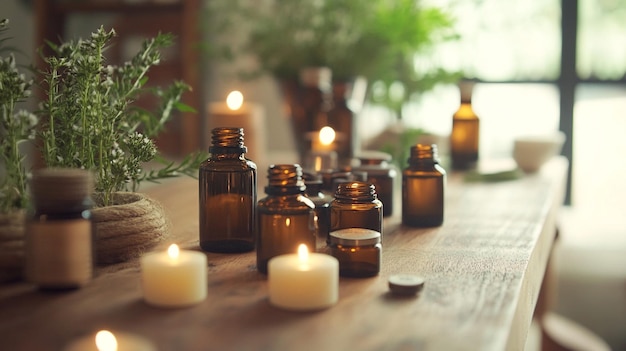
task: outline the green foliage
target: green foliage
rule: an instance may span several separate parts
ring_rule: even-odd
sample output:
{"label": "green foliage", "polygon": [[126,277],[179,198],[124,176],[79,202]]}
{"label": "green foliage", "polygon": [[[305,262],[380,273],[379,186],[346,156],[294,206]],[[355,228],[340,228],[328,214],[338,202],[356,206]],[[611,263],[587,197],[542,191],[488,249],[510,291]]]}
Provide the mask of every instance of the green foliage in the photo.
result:
{"label": "green foliage", "polygon": [[0,21],[0,168],[4,168],[4,172],[0,174],[0,213],[6,213],[12,210],[25,208],[28,204],[27,183],[27,171],[24,166],[24,156],[20,152],[19,146],[26,141],[34,139],[37,122],[36,116],[24,110],[17,110],[17,104],[24,101],[30,96],[32,80],[28,79],[17,67],[12,48],[6,45],[10,38],[6,37],[9,22],[6,18]]}
{"label": "green foliage", "polygon": [[[207,19],[214,38],[232,37],[233,32],[243,32],[241,43],[229,41],[214,45],[212,53],[230,60],[238,55],[252,53],[258,61],[259,69],[256,73],[269,73],[280,79],[297,78],[300,70],[306,67],[325,66],[331,68],[335,78],[340,80],[363,76],[370,82],[380,81],[387,87],[395,82],[401,82],[408,97],[415,93],[430,90],[437,82],[454,81],[459,75],[434,66],[422,71],[415,69],[415,55],[428,53],[436,44],[457,38],[453,30],[454,20],[440,8],[428,7],[415,0],[305,0],[301,1],[283,0],[219,0],[210,2]],[[386,96],[379,96],[377,101],[387,104],[392,101]]]}
{"label": "green foliage", "polygon": [[[124,190],[136,190],[141,181],[153,181],[182,174],[194,174],[203,158],[199,155],[191,155],[178,165],[166,161],[158,156],[156,147],[152,138],[162,131],[174,110],[193,110],[180,102],[181,95],[191,87],[178,81],[166,88],[145,88],[148,70],[160,62],[160,50],[172,44],[173,35],[161,34],[144,42],[142,48],[130,61],[118,66],[106,64],[105,52],[108,44],[115,34],[114,30],[106,31],[102,27],[85,40],[81,39],[64,43],[58,46],[48,43],[56,55],[44,57],[45,69],[41,72],[42,78],[41,86],[46,96],[39,111],[42,118],[41,138],[43,159],[48,167],[71,167],[93,170],[96,177],[96,191],[103,193],[104,205],[108,204],[112,192]],[[149,111],[138,107],[133,103],[146,94],[154,96],[159,103],[155,111]],[[153,160],[163,162],[163,168],[156,171],[144,171],[144,164]]]}
{"label": "green foliage", "polygon": [[419,137],[424,134],[424,130],[420,129],[408,128],[402,132],[396,140],[390,141],[382,145],[381,151],[388,153],[392,156],[392,161],[400,171],[408,166],[408,159],[410,155],[410,149],[412,145],[415,145]]}

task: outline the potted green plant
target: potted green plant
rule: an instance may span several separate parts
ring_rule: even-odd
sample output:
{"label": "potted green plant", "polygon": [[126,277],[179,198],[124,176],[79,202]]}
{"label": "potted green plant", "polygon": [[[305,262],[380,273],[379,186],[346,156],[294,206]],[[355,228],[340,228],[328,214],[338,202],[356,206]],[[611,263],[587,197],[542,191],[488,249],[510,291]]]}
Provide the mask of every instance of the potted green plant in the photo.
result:
{"label": "potted green plant", "polygon": [[[284,88],[297,86],[300,70],[310,67],[327,67],[331,69],[334,83],[342,84],[363,76],[369,84],[369,98],[374,103],[384,105],[393,111],[398,121],[402,121],[402,108],[404,104],[440,83],[452,83],[460,78],[459,72],[448,71],[433,62],[421,69],[416,69],[415,60],[417,55],[426,56],[438,44],[458,38],[452,16],[441,8],[425,5],[417,0],[373,0],[369,1],[353,0],[301,1],[279,0],[264,2],[250,0],[212,1],[208,8],[208,21],[212,34],[212,54],[232,60],[242,55],[252,55],[256,60],[256,68],[243,72],[245,78],[265,73],[274,76]],[[284,92],[284,97],[298,96],[298,93]],[[299,109],[292,104],[291,113]]]}
{"label": "potted green plant", "polygon": [[[180,102],[181,95],[190,88],[185,83],[178,81],[165,88],[146,86],[149,69],[160,63],[160,50],[170,45],[174,37],[168,34],[160,34],[144,41],[141,50],[129,61],[119,66],[106,63],[105,51],[115,34],[114,30],[107,31],[100,27],[90,38],[69,41],[58,45],[49,44],[55,54],[43,58],[44,66],[40,73],[43,98],[40,109],[41,155],[47,167],[74,167],[92,170],[95,178],[95,207],[93,214],[95,225],[98,262],[107,263],[122,261],[135,256],[163,239],[167,234],[167,220],[159,204],[137,191],[139,183],[183,175],[196,176],[199,165],[206,157],[205,152],[198,152],[177,163],[167,161],[159,155],[153,139],[163,128],[175,110],[193,110]],[[153,111],[138,107],[136,101],[149,94],[158,102]]]}
{"label": "potted green plant", "polygon": [[17,65],[13,50],[8,44],[10,38],[6,36],[9,24],[8,19],[2,19],[0,23],[0,282],[12,280],[21,276],[23,252],[23,226],[25,210],[28,204],[27,182],[28,170],[25,160],[25,154],[20,148],[35,137],[37,119],[35,115],[23,109],[19,109],[18,105],[29,98],[31,91],[32,80],[28,78]]}

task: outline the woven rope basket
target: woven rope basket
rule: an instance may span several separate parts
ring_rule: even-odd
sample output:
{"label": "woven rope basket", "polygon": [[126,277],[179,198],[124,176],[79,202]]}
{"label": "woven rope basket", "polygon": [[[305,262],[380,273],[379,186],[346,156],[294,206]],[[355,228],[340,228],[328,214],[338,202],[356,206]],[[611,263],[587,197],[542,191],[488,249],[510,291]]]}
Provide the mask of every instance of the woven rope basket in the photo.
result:
{"label": "woven rope basket", "polygon": [[[95,234],[94,246],[97,264],[104,265],[123,262],[136,258],[167,238],[169,231],[169,225],[167,217],[161,204],[141,193],[120,192],[113,194],[112,205],[104,207],[96,207],[91,210]],[[23,279],[24,253],[25,211],[21,210],[5,214],[0,214],[0,283],[15,281]],[[95,203],[101,203],[101,195],[97,194],[93,196]]]}
{"label": "woven rope basket", "polygon": [[[109,264],[121,262],[136,258],[167,238],[169,230],[169,224],[164,210],[161,204],[141,193],[121,192],[113,194],[112,204],[104,207],[97,207],[91,210],[95,229],[95,241],[96,259],[98,264]],[[96,204],[101,204],[101,195],[97,194],[93,197]]]}

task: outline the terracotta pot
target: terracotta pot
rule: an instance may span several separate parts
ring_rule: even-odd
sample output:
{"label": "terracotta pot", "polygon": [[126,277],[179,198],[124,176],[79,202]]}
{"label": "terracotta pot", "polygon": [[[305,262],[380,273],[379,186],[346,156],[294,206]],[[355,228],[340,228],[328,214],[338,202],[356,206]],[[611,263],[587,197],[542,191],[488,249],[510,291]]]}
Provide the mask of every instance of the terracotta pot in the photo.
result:
{"label": "terracotta pot", "polygon": [[15,281],[21,279],[23,275],[24,251],[25,210],[15,210],[15,211],[0,214],[0,283]]}
{"label": "terracotta pot", "polygon": [[[161,204],[142,193],[120,192],[113,194],[111,205],[92,208],[92,216],[94,225],[95,239],[94,245],[97,264],[109,264],[123,262],[138,257],[143,253],[167,238],[169,234],[169,227],[167,217]],[[102,203],[102,194],[95,194],[93,197],[96,204]]]}

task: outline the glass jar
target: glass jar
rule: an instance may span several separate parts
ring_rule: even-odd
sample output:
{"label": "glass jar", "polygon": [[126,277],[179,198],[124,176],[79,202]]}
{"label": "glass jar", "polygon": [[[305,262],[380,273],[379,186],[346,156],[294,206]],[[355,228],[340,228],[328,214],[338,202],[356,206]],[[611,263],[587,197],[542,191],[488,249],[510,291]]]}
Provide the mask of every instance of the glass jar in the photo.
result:
{"label": "glass jar", "polygon": [[382,254],[381,233],[374,230],[359,228],[348,228],[330,232],[330,254],[339,260],[339,265],[340,275],[347,277],[370,277],[379,274],[381,265]]}
{"label": "glass jar", "polygon": [[387,153],[375,151],[365,151],[357,157],[361,164],[354,167],[352,171],[361,171],[367,174],[366,181],[374,185],[379,199],[383,204],[383,216],[385,217],[393,215],[393,209],[395,182],[398,172],[390,163],[392,156]]}
{"label": "glass jar", "polygon": [[454,113],[453,118],[452,132],[450,138],[450,150],[451,164],[453,169],[462,170],[466,170],[474,167],[478,160],[479,156],[479,142],[480,122],[478,117],[472,108],[472,98],[473,82],[465,81],[460,83],[460,90],[461,102],[458,110]]}
{"label": "glass jar", "polygon": [[27,280],[44,289],[67,289],[83,287],[93,279],[94,252],[93,245],[94,235],[90,209],[93,204],[90,196],[93,191],[93,182],[91,173],[85,170],[64,168],[44,168],[34,172],[30,181],[33,206],[26,221],[25,234],[25,275]]}
{"label": "glass jar", "polygon": [[374,185],[365,182],[357,181],[343,182],[338,185],[335,197],[330,206],[330,222],[331,220],[330,232],[348,228],[364,228],[373,230],[383,234],[382,227],[382,218],[383,204],[378,200]]}
{"label": "glass jar", "polygon": [[268,170],[268,185],[265,189],[267,196],[258,202],[257,265],[257,269],[262,273],[267,273],[267,264],[270,259],[278,255],[296,253],[299,244],[306,244],[310,251],[316,251],[315,205],[305,194],[305,186],[302,176],[302,168],[297,164],[271,165]]}
{"label": "glass jar", "polygon": [[244,145],[244,132],[242,128],[231,128],[223,127],[212,129],[212,145],[209,149],[211,154],[210,158],[202,163],[199,170],[199,190],[200,228],[199,235],[201,248],[206,251],[224,253],[246,252],[255,249],[256,229],[257,174],[257,168],[255,163],[245,158],[247,149]]}
{"label": "glass jar", "polygon": [[417,144],[411,147],[408,167],[403,170],[402,177],[402,223],[409,226],[418,227],[429,227],[438,226],[443,223],[444,213],[444,191],[446,175],[445,171],[439,164],[436,144],[428,145]]}
{"label": "glass jar", "polygon": [[322,191],[323,183],[320,175],[304,174],[306,190],[305,188],[305,195],[315,204],[315,211],[316,229],[317,237],[327,240],[330,227],[330,204],[333,199],[332,196],[326,194]]}

